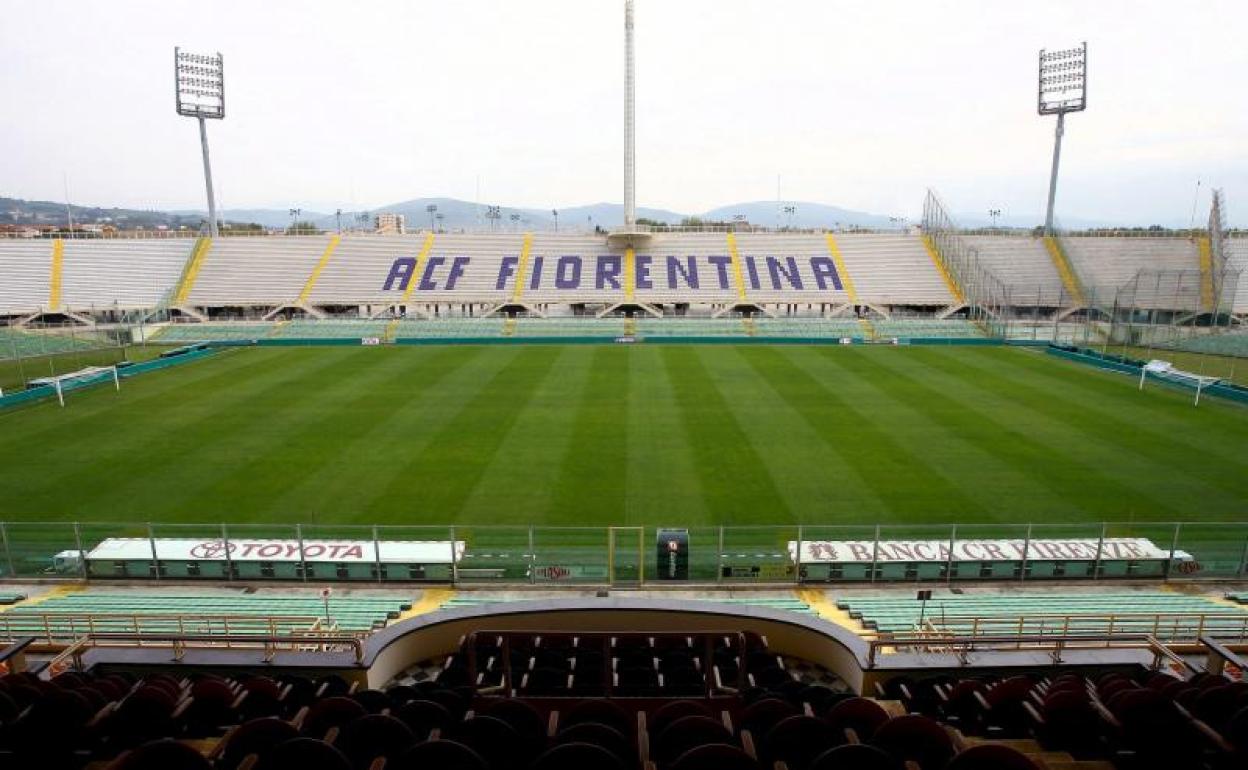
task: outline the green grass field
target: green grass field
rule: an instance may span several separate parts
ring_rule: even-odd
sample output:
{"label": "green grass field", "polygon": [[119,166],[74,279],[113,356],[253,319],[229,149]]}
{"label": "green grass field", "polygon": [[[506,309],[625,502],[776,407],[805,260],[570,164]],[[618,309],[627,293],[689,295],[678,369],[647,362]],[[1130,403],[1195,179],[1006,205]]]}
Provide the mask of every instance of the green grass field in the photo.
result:
{"label": "green grass field", "polygon": [[1188,393],[1155,386],[1139,394],[1131,379],[1052,359],[1037,351],[1001,348],[536,345],[405,348],[249,349],[126,381],[120,395],[105,387],[72,394],[66,410],[48,402],[0,414],[0,521],[50,521],[513,525],[838,525],[1124,521],[1246,521],[1248,515],[1248,409],[1211,400],[1193,409]]}

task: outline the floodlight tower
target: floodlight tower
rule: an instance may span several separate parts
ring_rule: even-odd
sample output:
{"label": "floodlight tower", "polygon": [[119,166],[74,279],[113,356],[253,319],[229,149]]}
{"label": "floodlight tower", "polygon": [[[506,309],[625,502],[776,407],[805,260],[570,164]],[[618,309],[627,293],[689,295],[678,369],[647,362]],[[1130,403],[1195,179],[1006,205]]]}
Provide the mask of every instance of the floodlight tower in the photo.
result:
{"label": "floodlight tower", "polygon": [[636,223],[635,192],[635,68],[634,45],[634,0],[625,0],[625,58],[624,171],[624,226],[626,230],[632,230]]}
{"label": "floodlight tower", "polygon": [[1056,51],[1039,50],[1038,111],[1040,115],[1057,114],[1057,119],[1045,224],[1045,235],[1053,235],[1054,205],[1064,126],[1065,113],[1083,111],[1086,107],[1087,43],[1083,42],[1079,46]]}
{"label": "floodlight tower", "polygon": [[209,215],[209,237],[218,237],[217,219],[205,119],[224,119],[223,57],[219,52],[214,55],[183,53],[179,47],[175,47],[175,82],[176,110],[179,115],[198,118]]}

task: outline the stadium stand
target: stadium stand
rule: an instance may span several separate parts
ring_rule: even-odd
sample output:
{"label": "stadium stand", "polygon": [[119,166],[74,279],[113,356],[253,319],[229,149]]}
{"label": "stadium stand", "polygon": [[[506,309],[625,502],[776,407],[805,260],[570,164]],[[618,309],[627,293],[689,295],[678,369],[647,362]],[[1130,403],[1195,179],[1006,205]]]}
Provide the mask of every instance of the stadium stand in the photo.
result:
{"label": "stadium stand", "polygon": [[1099,292],[1115,289],[1129,282],[1140,269],[1197,271],[1199,267],[1196,242],[1191,238],[1131,237],[1081,237],[1062,237],[1063,246],[1086,286]]}
{"label": "stadium stand", "polygon": [[98,346],[99,342],[92,338],[66,333],[33,334],[13,327],[0,327],[0,359],[43,355],[90,349]]}
{"label": "stadium stand", "polygon": [[1222,770],[1241,766],[1248,753],[1248,685],[1206,671],[1184,676],[1132,666],[1124,670],[1084,671],[1058,666],[1041,671],[889,677],[868,696],[794,677],[764,634],[594,633],[570,628],[555,632],[477,632],[463,636],[429,678],[395,680],[373,689],[340,676],[271,668],[260,674],[244,671],[134,672],[119,667],[9,674],[0,679],[0,758],[12,767],[145,769],[236,768],[551,770],[582,768],[658,770],[1044,770]]}
{"label": "stadium stand", "polygon": [[1080,594],[1066,593],[946,595],[935,597],[924,606],[907,596],[849,597],[837,600],[837,606],[868,628],[883,633],[911,632],[922,629],[920,618],[943,631],[956,634],[1013,632],[1019,629],[1042,634],[1056,634],[1083,631],[1153,631],[1164,636],[1191,638],[1206,633],[1216,636],[1228,633],[1240,638],[1248,627],[1248,613],[1206,597],[1164,592],[1092,592]]}
{"label": "stadium stand", "polygon": [[[92,315],[111,309],[153,309],[174,304],[212,317],[225,313],[257,319],[284,307],[297,307],[310,314],[366,318],[411,312],[421,317],[473,315],[521,304],[541,315],[595,314],[619,305],[661,306],[666,316],[678,305],[704,317],[737,305],[758,304],[772,312],[817,316],[848,313],[850,304],[871,305],[878,316],[911,315],[917,310],[936,315],[956,305],[957,296],[919,234],[867,233],[661,232],[631,252],[599,235],[506,233],[257,237],[49,241],[0,240],[0,314],[20,319],[56,303],[65,310]],[[1186,270],[1199,277],[1201,264],[1196,241],[1187,238],[1065,236],[1060,243],[1089,292],[1107,296],[1131,281],[1139,270]],[[1025,235],[967,235],[962,237],[985,267],[1011,287],[1015,308],[1070,306],[1069,294],[1041,239]],[[1228,238],[1227,253],[1231,271],[1248,267],[1246,239]],[[1239,281],[1234,306],[1239,313],[1248,308],[1248,281]]]}
{"label": "stadium stand", "polygon": [[327,601],[314,595],[195,593],[171,592],[101,592],[87,591],[54,596],[35,602],[22,602],[0,613],[0,637],[11,641],[28,635],[52,639],[68,639],[85,632],[126,631],[243,634],[291,633],[315,628],[364,633],[383,627],[412,605],[394,596],[379,597],[336,595]]}
{"label": "stadium stand", "polygon": [[196,307],[257,306],[273,307],[297,301],[305,284],[331,240],[331,236],[301,236],[264,238],[220,238],[215,240],[203,263],[189,295],[188,304]]}
{"label": "stadium stand", "polygon": [[65,242],[62,289],[62,304],[67,308],[78,311],[155,308],[165,302],[187,259],[193,242],[187,239],[143,240],[118,240],[97,241],[70,240]]}
{"label": "stadium stand", "polygon": [[1071,304],[1072,298],[1064,288],[1062,280],[1041,238],[1030,235],[966,235],[965,240],[976,253],[981,263],[1010,286],[1014,303],[1018,306],[1058,307]]}
{"label": "stadium stand", "polygon": [[947,306],[955,301],[938,269],[928,254],[919,236],[899,234],[845,234],[836,236],[847,270],[852,276],[861,301],[867,304],[913,306]]}
{"label": "stadium stand", "polygon": [[0,314],[11,315],[31,313],[48,306],[53,245],[49,240],[34,241],[10,241],[0,242]]}

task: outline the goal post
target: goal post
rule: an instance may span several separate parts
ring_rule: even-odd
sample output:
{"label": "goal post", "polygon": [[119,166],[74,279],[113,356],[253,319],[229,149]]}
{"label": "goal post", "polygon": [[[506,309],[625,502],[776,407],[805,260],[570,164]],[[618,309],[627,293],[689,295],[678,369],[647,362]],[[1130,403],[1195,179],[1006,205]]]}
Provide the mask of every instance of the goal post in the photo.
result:
{"label": "goal post", "polygon": [[44,386],[49,386],[53,388],[56,394],[58,402],[61,407],[65,407],[65,393],[70,391],[111,380],[116,391],[120,391],[120,379],[116,365],[87,367],[70,373],[32,380],[30,385],[35,387]]}

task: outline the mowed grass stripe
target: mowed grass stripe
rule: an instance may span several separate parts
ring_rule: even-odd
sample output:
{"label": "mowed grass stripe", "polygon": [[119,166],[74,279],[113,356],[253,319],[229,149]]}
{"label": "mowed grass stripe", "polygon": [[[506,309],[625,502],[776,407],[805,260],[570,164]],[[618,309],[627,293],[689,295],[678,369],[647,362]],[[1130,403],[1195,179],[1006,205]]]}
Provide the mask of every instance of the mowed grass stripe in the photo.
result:
{"label": "mowed grass stripe", "polygon": [[693,452],[700,486],[704,493],[707,507],[722,525],[745,524],[791,520],[796,512],[790,511],[746,432],[737,421],[724,395],[711,377],[703,361],[707,348],[673,346],[662,348],[661,358],[676,397],[681,423]]}
{"label": "mowed grass stripe", "polygon": [[[1146,414],[1137,420],[1127,420],[1117,416],[1122,410],[1115,412],[1102,407],[1090,408],[1081,400],[1065,398],[1065,394],[1037,385],[1025,358],[1015,356],[1005,357],[997,368],[977,356],[971,359],[971,365],[976,371],[994,373],[1010,381],[1012,390],[1030,407],[1042,411],[1053,420],[1088,433],[1143,462],[1148,462],[1168,471],[1178,479],[1197,478],[1209,485],[1221,488],[1228,492],[1244,492],[1246,486],[1242,480],[1248,473],[1248,465],[1236,455],[1248,444],[1248,411],[1243,411],[1243,420],[1235,411],[1203,427],[1205,442],[1177,442],[1173,434],[1154,431]],[[1128,387],[1112,394],[1118,402],[1130,402],[1141,394]],[[1167,411],[1166,405],[1153,401],[1154,411]],[[1216,466],[1209,463],[1211,453],[1221,454]],[[1228,466],[1236,468],[1243,473],[1227,473]],[[1182,410],[1197,411],[1184,403]]]}
{"label": "mowed grass stripe", "polygon": [[[222,351],[204,359],[125,380],[120,392],[103,385],[71,393],[65,409],[60,408],[55,398],[30,406],[0,411],[0,422],[8,441],[33,444],[61,439],[68,430],[89,436],[94,431],[110,430],[117,424],[117,411],[132,411],[137,415],[162,408],[175,396],[190,402],[215,399],[215,392],[240,377],[247,377],[253,372],[274,372],[273,359],[280,357],[280,351],[240,350]],[[130,419],[137,426],[143,425],[143,419]]]}
{"label": "mowed grass stripe", "polygon": [[626,505],[627,521],[650,525],[679,524],[683,526],[696,526],[717,523],[717,518],[708,510],[689,436],[681,421],[680,409],[668,370],[663,364],[660,349],[643,345],[629,348],[630,387],[627,393],[628,409],[628,481]]}
{"label": "mowed grass stripe", "polygon": [[1087,410],[1135,427],[1169,443],[1186,445],[1192,452],[1224,452],[1227,461],[1236,463],[1248,474],[1248,458],[1242,458],[1240,451],[1248,441],[1248,408],[1215,398],[1203,399],[1200,408],[1193,408],[1193,392],[1151,382],[1141,393],[1132,377],[1065,360],[1033,350],[1010,348],[999,352],[1000,358],[985,356],[985,350],[975,350],[965,358],[969,366],[993,366],[1007,361],[1009,365],[1008,375],[1033,387],[1048,391]]}
{"label": "mowed grass stripe", "polygon": [[[960,509],[941,495],[929,495],[924,481],[912,490],[929,508],[925,516],[936,522],[971,521],[987,522],[1017,519],[1014,511],[1002,503],[1001,489],[1010,489],[1015,496],[1030,500],[1043,501],[1050,498],[1051,490],[1029,475],[1025,466],[998,452],[981,427],[986,418],[973,409],[938,398],[929,400],[928,396],[941,394],[918,387],[927,369],[894,349],[881,347],[853,349],[823,348],[806,353],[812,362],[805,368],[819,381],[834,383],[839,395],[925,466],[972,502],[969,510]],[[912,482],[899,480],[894,483],[905,489]],[[967,425],[978,429],[967,431]]]}
{"label": "mowed grass stripe", "polygon": [[[293,360],[284,357],[239,355],[202,364],[219,366],[224,370],[191,385],[166,393],[165,408],[140,409],[120,408],[115,403],[109,413],[87,418],[94,424],[89,428],[70,422],[62,436],[89,445],[89,460],[75,460],[71,455],[59,453],[28,453],[14,457],[0,456],[0,466],[23,469],[21,474],[6,475],[14,486],[13,495],[0,495],[1,499],[27,507],[26,511],[12,510],[12,514],[30,513],[51,518],[71,519],[81,516],[121,519],[144,503],[160,503],[146,510],[177,516],[165,506],[173,502],[140,488],[139,497],[127,497],[121,510],[101,509],[98,503],[119,485],[138,483],[141,478],[178,480],[185,474],[204,473],[203,442],[245,435],[254,425],[255,415],[249,407],[274,392],[295,393],[304,390],[297,385],[316,373],[333,368],[335,361],[311,353]],[[63,503],[68,489],[76,503],[71,509]],[[161,476],[166,468],[173,476]],[[110,395],[97,391],[91,396]]]}
{"label": "mowed grass stripe", "polygon": [[807,382],[792,382],[784,372],[776,371],[766,349],[758,347],[734,347],[732,355],[708,356],[707,367],[719,385],[737,421],[746,432],[797,521],[808,523],[820,523],[845,511],[865,511],[888,512],[888,506],[841,450],[854,444],[839,416],[831,413],[817,396],[819,391]]}
{"label": "mowed grass stripe", "polygon": [[[890,520],[911,519],[937,512],[946,518],[956,514],[983,514],[978,504],[932,467],[930,459],[922,457],[880,426],[878,419],[867,413],[861,405],[841,394],[856,376],[844,369],[832,376],[826,369],[822,378],[811,374],[817,364],[826,360],[820,355],[809,360],[809,369],[797,364],[783,351],[768,347],[756,347],[744,352],[760,374],[797,410],[808,415],[826,415],[819,420],[830,441],[841,441],[847,449],[846,459],[886,506],[886,510],[870,513],[873,518]],[[820,349],[820,353],[855,355],[859,353],[837,349]]]}
{"label": "mowed grass stripe", "polygon": [[386,405],[377,416],[377,423],[332,453],[329,473],[305,478],[297,494],[317,500],[316,507],[321,519],[379,523],[425,523],[448,524],[447,520],[426,522],[414,516],[407,500],[407,491],[399,484],[411,456],[427,445],[433,437],[509,358],[490,355],[483,347],[467,346],[441,349],[423,348],[418,351],[394,350],[394,354],[409,363],[404,375],[385,385],[376,396]]}
{"label": "mowed grass stripe", "polygon": [[599,521],[610,524],[627,524],[626,512],[628,427],[627,396],[630,381],[629,350],[625,347],[598,345],[591,349],[589,382],[575,408],[575,421],[572,435],[562,459],[555,492],[544,521],[554,525],[575,525],[584,521],[586,507],[591,505]]}
{"label": "mowed grass stripe", "polygon": [[[136,494],[166,500],[178,514],[199,520],[221,519],[223,501],[275,521],[309,521],[308,511],[285,511],[274,509],[273,502],[289,479],[303,474],[302,464],[312,450],[298,439],[318,414],[336,413],[336,423],[343,424],[342,401],[355,391],[351,384],[370,380],[373,371],[387,360],[384,356],[370,354],[368,348],[355,348],[320,358],[323,365],[306,373],[311,382],[322,382],[322,387],[289,388],[279,384],[263,390],[231,413],[223,425],[202,433],[193,450],[186,448],[163,455],[117,485],[97,502],[110,510],[124,507]],[[183,459],[190,450],[198,457],[192,473]]]}
{"label": "mowed grass stripe", "polygon": [[413,516],[427,522],[452,522],[457,519],[465,502],[485,471],[505,436],[558,356],[560,348],[541,346],[520,349],[491,377],[480,385],[476,392],[418,453],[411,456],[403,472],[396,478],[391,491],[401,496]]}
{"label": "mowed grass stripe", "polygon": [[1174,495],[1176,485],[1172,469],[1141,460],[1116,441],[1119,437],[1101,435],[1090,423],[1054,418],[1052,406],[1056,396],[1050,393],[1026,394],[1011,379],[989,368],[975,370],[971,377],[962,362],[945,351],[931,349],[917,352],[932,369],[933,382],[942,376],[947,383],[959,382],[949,390],[958,398],[973,399],[979,409],[997,410],[1001,420],[1014,425],[1033,439],[1053,447],[1054,461],[1069,463],[1082,470],[1072,477],[1071,484],[1078,485],[1087,498],[1086,506],[1098,518],[1121,518],[1150,514],[1154,517],[1192,518],[1192,511],[1184,509]]}
{"label": "mowed grass stripe", "polygon": [[[341,375],[328,382],[313,401],[301,403],[291,419],[266,428],[268,421],[261,421],[259,451],[243,454],[247,459],[219,475],[211,485],[197,491],[197,496],[206,499],[230,499],[232,503],[274,519],[308,522],[340,521],[354,519],[358,512],[330,510],[322,493],[326,478],[345,471],[368,473],[360,455],[350,447],[357,440],[372,433],[379,425],[392,419],[404,407],[474,357],[474,351],[449,348],[433,350],[409,357],[384,348],[372,348],[366,359],[346,358],[340,362]],[[262,451],[267,447],[277,447],[277,451]]]}
{"label": "mowed grass stripe", "polygon": [[568,346],[561,349],[558,357],[503,439],[485,472],[461,511],[456,523],[488,525],[495,524],[529,525],[546,522],[561,470],[561,464],[571,440],[577,413],[576,406],[583,399],[590,372],[591,349],[580,346]]}
{"label": "mowed grass stripe", "polygon": [[924,405],[922,411],[910,410],[915,419],[935,421],[952,436],[979,449],[965,458],[974,470],[974,479],[965,480],[999,501],[997,519],[1047,521],[1056,517],[1069,518],[1095,517],[1105,512],[1089,496],[1088,489],[1106,492],[1119,499],[1123,492],[1118,483],[1095,467],[1069,459],[1059,447],[1039,441],[1011,421],[1000,420],[986,399],[967,394],[966,381],[945,380],[925,366],[916,366],[914,359],[882,352],[877,355],[856,356],[845,364],[855,369],[899,401]]}

